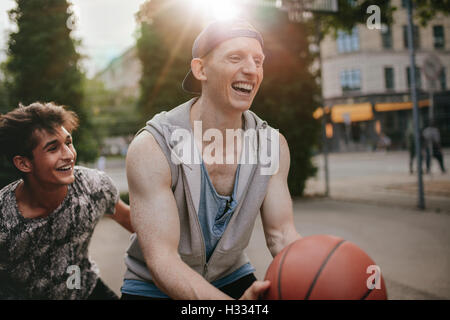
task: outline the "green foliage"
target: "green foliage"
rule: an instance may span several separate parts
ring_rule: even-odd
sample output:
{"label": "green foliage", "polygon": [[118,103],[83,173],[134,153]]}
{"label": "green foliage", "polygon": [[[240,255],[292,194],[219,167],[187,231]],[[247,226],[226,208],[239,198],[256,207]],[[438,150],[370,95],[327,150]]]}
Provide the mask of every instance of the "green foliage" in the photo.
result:
{"label": "green foliage", "polygon": [[318,143],[320,135],[320,124],[311,116],[318,105],[317,99],[320,91],[314,76],[309,70],[313,58],[308,49],[308,38],[310,26],[289,22],[287,16],[284,12],[267,9],[260,9],[254,17],[254,23],[264,36],[266,59],[264,65],[264,79],[251,109],[264,119],[273,127],[279,129],[281,134],[285,136],[289,144],[291,159],[291,164],[288,182],[290,191],[293,196],[302,196],[306,181],[309,177],[314,176],[317,170],[311,161],[313,149]]}
{"label": "green foliage", "polygon": [[435,17],[439,12],[445,16],[450,16],[450,0],[414,0],[414,9],[416,13],[415,15],[419,18],[420,22],[423,26],[427,25],[429,21]]}
{"label": "green foliage", "polygon": [[[313,110],[317,107],[316,97],[319,91],[314,76],[309,70],[313,58],[308,51],[308,27],[288,21],[286,13],[273,8],[266,8],[249,5],[246,12],[251,12],[248,18],[264,36],[266,60],[264,70],[264,80],[251,109],[274,127],[279,129],[289,142],[291,156],[291,167],[288,181],[291,193],[294,197],[302,195],[307,178],[314,175],[317,169],[311,163],[312,150],[318,139],[320,126],[312,117]],[[193,19],[185,5],[186,1],[171,1],[170,4],[161,0],[154,0],[145,4],[138,15],[141,20],[141,32],[137,42],[138,54],[143,66],[143,76],[141,80],[141,93],[138,105],[145,120],[163,110],[169,110],[192,97],[181,90],[181,83],[190,66],[192,44],[196,36],[200,31],[199,19]]]}
{"label": "green foliage", "polygon": [[26,105],[36,101],[47,102],[52,101],[57,104],[64,105],[76,112],[80,120],[80,127],[74,134],[74,140],[77,150],[79,161],[93,161],[97,156],[98,151],[97,142],[93,137],[93,128],[90,122],[90,112],[83,103],[83,76],[78,66],[80,55],[75,51],[76,43],[70,36],[70,30],[67,23],[71,17],[68,1],[64,0],[16,0],[18,6],[9,12],[11,21],[17,24],[17,31],[10,34],[8,53],[8,60],[6,64],[7,84],[11,109],[17,107],[19,103]]}
{"label": "green foliage", "polygon": [[127,192],[124,192],[120,193],[120,199],[125,202],[125,203],[129,205],[129,193]]}
{"label": "green foliage", "polygon": [[143,119],[145,121],[161,111],[170,109],[187,100],[191,97],[182,90],[181,83],[190,67],[191,53],[192,44],[196,34],[199,30],[198,21],[189,21],[189,17],[185,14],[186,10],[186,1],[175,0],[168,3],[163,0],[152,0],[141,8],[141,26],[140,35],[137,41],[138,55],[143,67],[142,77],[140,83],[141,91],[138,103],[138,108]]}
{"label": "green foliage", "polygon": [[360,1],[342,0],[338,0],[339,12],[331,14],[319,14],[317,15],[321,22],[324,33],[335,33],[339,30],[344,30],[349,31],[357,24],[365,24],[370,15],[367,12],[367,8],[372,5],[376,5],[380,8],[381,18],[381,22],[387,24],[392,24],[392,18],[393,12],[397,9],[391,5],[391,0],[364,0]]}
{"label": "green foliage", "polygon": [[[338,30],[344,30],[349,31],[357,24],[365,24],[370,14],[367,13],[367,8],[372,5],[377,5],[380,9],[382,23],[389,24],[393,23],[393,13],[401,7],[392,4],[393,0],[363,0],[359,1],[343,0],[338,0],[339,12],[335,14],[317,14],[322,23],[324,33],[334,33]],[[420,23],[424,26],[439,13],[443,14],[447,17],[450,13],[450,0],[413,0],[414,10],[414,15],[419,19]],[[294,1],[301,1],[299,0],[291,0]]]}
{"label": "green foliage", "polygon": [[7,112],[8,108],[8,97],[4,82],[2,81],[0,81],[0,114]]}

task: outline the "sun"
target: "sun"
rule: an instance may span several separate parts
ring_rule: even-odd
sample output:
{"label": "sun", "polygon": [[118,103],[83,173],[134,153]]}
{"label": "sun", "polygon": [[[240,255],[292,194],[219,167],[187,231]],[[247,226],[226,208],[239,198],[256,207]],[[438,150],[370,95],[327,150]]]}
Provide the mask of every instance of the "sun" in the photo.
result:
{"label": "sun", "polygon": [[240,11],[236,1],[230,0],[190,0],[193,4],[195,9],[203,11],[203,14],[210,19],[217,20],[227,20],[239,17]]}

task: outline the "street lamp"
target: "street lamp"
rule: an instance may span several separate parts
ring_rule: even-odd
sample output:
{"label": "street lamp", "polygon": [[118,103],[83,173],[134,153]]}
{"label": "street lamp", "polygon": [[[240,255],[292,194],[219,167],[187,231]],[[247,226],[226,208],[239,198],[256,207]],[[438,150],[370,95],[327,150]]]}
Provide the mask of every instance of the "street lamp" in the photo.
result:
{"label": "street lamp", "polygon": [[408,35],[408,45],[410,57],[410,68],[411,90],[411,96],[413,104],[413,117],[415,137],[415,149],[417,160],[418,184],[418,208],[425,209],[425,203],[423,185],[422,160],[421,146],[419,124],[419,115],[417,94],[416,73],[415,53],[414,40],[413,15],[413,5],[412,0],[407,0],[408,22],[407,37]]}

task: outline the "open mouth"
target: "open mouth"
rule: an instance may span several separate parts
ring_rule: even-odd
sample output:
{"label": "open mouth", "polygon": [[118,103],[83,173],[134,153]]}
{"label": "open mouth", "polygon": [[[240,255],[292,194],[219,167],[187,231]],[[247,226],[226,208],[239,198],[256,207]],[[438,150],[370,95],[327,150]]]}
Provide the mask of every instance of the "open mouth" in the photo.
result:
{"label": "open mouth", "polygon": [[72,170],[72,165],[67,165],[56,169],[57,171],[66,172]]}
{"label": "open mouth", "polygon": [[254,87],[255,86],[251,83],[245,82],[235,82],[231,85],[234,90],[240,92],[240,93],[249,94],[251,93]]}

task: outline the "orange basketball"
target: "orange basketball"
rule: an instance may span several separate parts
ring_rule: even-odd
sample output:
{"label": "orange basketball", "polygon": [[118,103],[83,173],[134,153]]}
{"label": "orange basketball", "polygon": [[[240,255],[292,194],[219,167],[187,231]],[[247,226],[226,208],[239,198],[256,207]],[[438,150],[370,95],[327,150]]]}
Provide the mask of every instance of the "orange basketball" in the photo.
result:
{"label": "orange basketball", "polygon": [[341,238],[328,235],[314,235],[299,239],[286,247],[274,258],[266,273],[265,279],[271,281],[271,285],[263,298],[269,300],[383,300],[388,299],[385,284],[379,268],[369,256],[356,245]]}

